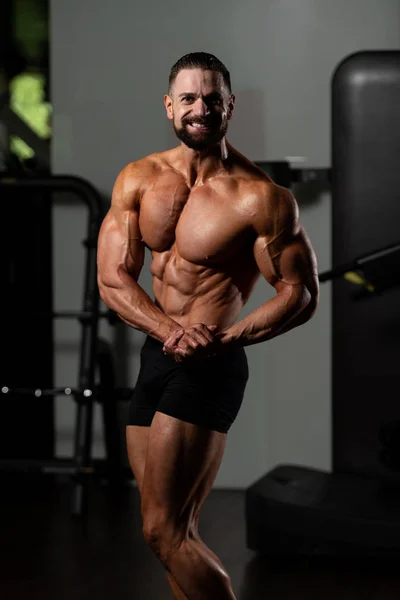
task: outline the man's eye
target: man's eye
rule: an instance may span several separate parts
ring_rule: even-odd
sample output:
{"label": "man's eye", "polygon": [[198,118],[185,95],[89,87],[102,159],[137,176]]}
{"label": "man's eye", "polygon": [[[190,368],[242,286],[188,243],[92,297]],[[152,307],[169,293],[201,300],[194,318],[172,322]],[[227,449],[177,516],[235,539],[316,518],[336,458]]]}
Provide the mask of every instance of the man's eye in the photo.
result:
{"label": "man's eye", "polygon": [[183,101],[191,101],[193,98],[189,96],[185,96],[187,97],[183,97],[182,100]]}
{"label": "man's eye", "polygon": [[207,102],[211,105],[219,105],[223,103],[223,101],[221,97],[215,96],[214,97],[210,97]]}

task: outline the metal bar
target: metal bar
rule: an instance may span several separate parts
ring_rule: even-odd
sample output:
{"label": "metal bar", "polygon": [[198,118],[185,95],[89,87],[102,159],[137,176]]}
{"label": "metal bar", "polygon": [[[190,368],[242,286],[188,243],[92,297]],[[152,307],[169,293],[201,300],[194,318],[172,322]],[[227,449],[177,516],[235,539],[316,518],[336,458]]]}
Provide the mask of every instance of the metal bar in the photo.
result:
{"label": "metal bar", "polygon": [[[95,385],[95,377],[97,350],[100,299],[97,281],[97,241],[100,225],[99,214],[89,209],[86,251],[85,280],[83,299],[83,311],[93,313],[90,320],[82,321],[79,363],[79,371],[78,386],[82,389],[93,389]],[[93,399],[91,396],[88,402],[77,404],[77,418],[76,422],[74,456],[77,465],[81,468],[90,466],[91,456],[93,425]],[[72,499],[72,512],[80,517],[86,512],[87,494],[82,481],[77,480]]]}
{"label": "metal bar", "polygon": [[348,263],[336,267],[331,270],[323,272],[319,275],[319,281],[323,282],[342,276],[347,272],[361,268],[365,264],[373,261],[397,251],[400,251],[400,241],[377,250],[368,253]]}
{"label": "metal bar", "polygon": [[94,400],[98,400],[101,404],[103,402],[102,398],[106,393],[108,398],[112,397],[113,402],[128,401],[135,388],[114,387],[103,385],[97,385],[92,389],[87,388],[83,389],[70,387],[44,388],[23,388],[11,387],[6,384],[0,384],[0,395],[4,396],[13,394],[24,395],[29,395],[37,397],[53,395],[78,396],[82,396],[85,398],[93,397]]}
{"label": "metal bar", "polygon": [[398,243],[381,249],[373,252],[365,256],[366,257],[359,258],[357,262],[361,265],[370,262],[387,255],[391,254],[396,251],[400,250],[400,242]]}
{"label": "metal bar", "polygon": [[101,198],[98,192],[94,186],[84,179],[76,176],[62,175],[55,175],[49,178],[43,178],[41,177],[17,179],[7,177],[0,180],[0,189],[7,191],[11,191],[14,189],[21,189],[45,191],[62,192],[71,191],[78,195],[88,208],[93,220],[98,222],[96,225],[99,229],[103,211]]}
{"label": "metal bar", "polygon": [[50,388],[20,388],[10,387],[4,384],[0,389],[0,394],[7,395],[14,394],[35,396],[36,398],[44,396],[60,395],[73,396],[82,396],[85,398],[89,398],[93,395],[94,391],[91,389],[84,389],[84,390],[73,388],[66,387]]}
{"label": "metal bar", "polygon": [[332,172],[331,168],[303,168],[291,168],[291,179],[292,183],[313,184],[317,183],[320,184],[332,183]]}

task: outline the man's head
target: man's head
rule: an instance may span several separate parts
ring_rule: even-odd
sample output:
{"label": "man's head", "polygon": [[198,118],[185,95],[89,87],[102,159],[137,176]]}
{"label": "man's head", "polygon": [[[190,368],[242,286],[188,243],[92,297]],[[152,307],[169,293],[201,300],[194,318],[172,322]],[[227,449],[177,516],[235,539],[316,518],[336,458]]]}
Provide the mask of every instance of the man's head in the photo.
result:
{"label": "man's head", "polygon": [[168,118],[172,120],[175,132],[178,138],[190,148],[201,151],[206,151],[217,145],[226,134],[228,123],[232,116],[235,98],[231,91],[231,84],[229,71],[215,56],[202,52],[198,52],[185,55],[175,63],[170,72],[168,94],[164,98]]}

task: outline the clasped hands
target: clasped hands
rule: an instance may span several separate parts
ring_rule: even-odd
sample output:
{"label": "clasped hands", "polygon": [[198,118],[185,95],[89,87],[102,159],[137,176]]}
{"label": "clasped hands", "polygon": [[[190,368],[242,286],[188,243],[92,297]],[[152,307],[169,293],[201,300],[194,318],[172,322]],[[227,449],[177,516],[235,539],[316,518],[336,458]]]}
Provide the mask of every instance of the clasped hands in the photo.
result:
{"label": "clasped hands", "polygon": [[219,341],[215,334],[218,327],[217,325],[211,325],[207,326],[201,323],[195,324],[188,327],[179,329],[175,331],[165,340],[163,348],[164,353],[174,358],[175,362],[182,362],[187,359],[191,358],[196,359],[204,359],[213,356],[217,353],[217,348]]}

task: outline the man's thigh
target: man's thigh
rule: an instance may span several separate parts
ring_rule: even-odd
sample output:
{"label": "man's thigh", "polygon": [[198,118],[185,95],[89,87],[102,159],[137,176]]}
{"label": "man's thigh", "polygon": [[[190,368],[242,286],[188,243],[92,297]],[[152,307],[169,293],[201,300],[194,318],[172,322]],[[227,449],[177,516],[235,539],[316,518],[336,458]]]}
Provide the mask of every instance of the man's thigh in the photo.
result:
{"label": "man's thigh", "polygon": [[215,479],[222,461],[227,439],[226,434],[186,422],[156,411],[150,430],[142,490],[142,508],[145,527],[148,529],[152,527],[158,528],[166,525],[182,532],[188,532],[191,524],[206,496],[209,492]]}
{"label": "man's thigh", "polygon": [[126,440],[128,457],[130,465],[140,492],[142,494],[142,485],[146,461],[146,457],[150,430],[150,426],[142,426],[128,425],[126,428]]}

